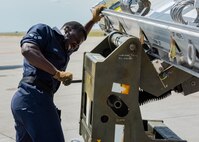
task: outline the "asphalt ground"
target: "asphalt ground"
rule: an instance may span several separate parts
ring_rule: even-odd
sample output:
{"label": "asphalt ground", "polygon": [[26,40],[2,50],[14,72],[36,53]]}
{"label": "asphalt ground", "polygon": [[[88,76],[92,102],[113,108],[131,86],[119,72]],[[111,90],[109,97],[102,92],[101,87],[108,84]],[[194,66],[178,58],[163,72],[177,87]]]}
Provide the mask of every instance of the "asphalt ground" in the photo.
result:
{"label": "asphalt ground", "polygon": [[[188,96],[184,96],[181,94],[172,93],[172,95],[163,100],[151,102],[140,107],[142,116],[144,119],[157,120],[163,120],[166,125],[180,137],[190,142],[199,142],[199,93],[195,93]],[[23,59],[20,53],[20,49],[19,44],[21,37],[7,36],[0,36],[0,142],[15,142],[15,136],[14,121],[11,113],[10,106],[10,102],[13,95],[17,88],[18,83],[22,76],[22,63]],[[62,111],[62,125],[65,137],[66,142],[69,142],[73,139],[78,139],[82,141],[82,137],[79,134],[79,118],[80,112],[81,90],[81,83],[74,83],[67,87],[62,85],[58,91],[55,96],[55,103]],[[75,80],[81,80],[82,76],[82,64],[83,54],[85,51],[89,51],[102,41],[103,37],[88,37],[87,41],[84,42],[79,51],[75,53],[71,56],[71,60],[68,66],[67,70],[73,73]]]}

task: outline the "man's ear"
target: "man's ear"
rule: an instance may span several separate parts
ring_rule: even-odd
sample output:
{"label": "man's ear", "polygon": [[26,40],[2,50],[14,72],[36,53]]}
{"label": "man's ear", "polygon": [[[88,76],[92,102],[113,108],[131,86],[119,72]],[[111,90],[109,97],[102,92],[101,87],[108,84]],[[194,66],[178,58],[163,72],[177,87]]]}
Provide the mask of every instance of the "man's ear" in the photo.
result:
{"label": "man's ear", "polygon": [[67,25],[64,29],[65,33],[70,32],[72,29],[68,26]]}
{"label": "man's ear", "polygon": [[72,29],[68,26],[63,26],[60,30],[63,35],[65,35],[69,33]]}

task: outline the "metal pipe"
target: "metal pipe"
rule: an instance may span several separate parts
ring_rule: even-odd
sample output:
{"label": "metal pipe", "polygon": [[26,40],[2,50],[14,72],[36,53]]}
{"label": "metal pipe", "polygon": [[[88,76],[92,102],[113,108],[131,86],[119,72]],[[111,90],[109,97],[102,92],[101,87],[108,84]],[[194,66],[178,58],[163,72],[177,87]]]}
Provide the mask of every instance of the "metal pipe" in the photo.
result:
{"label": "metal pipe", "polygon": [[113,32],[113,33],[109,35],[110,40],[115,46],[119,46],[126,41],[129,37],[126,35],[124,35],[118,32]]}

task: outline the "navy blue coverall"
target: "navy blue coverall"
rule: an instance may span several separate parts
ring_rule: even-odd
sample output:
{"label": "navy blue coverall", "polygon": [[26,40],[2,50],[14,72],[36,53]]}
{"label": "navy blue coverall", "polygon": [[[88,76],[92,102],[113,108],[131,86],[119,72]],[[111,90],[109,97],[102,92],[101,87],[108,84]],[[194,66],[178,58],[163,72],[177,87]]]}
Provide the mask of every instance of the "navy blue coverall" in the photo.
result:
{"label": "navy blue coverall", "polygon": [[[23,69],[23,77],[19,84],[18,89],[12,98],[11,107],[15,122],[16,136],[16,141],[19,142],[64,142],[64,138],[59,117],[53,99],[54,94],[60,86],[60,82],[53,78],[53,76],[48,73],[41,70],[33,66],[24,58]],[[21,47],[23,43],[32,43],[38,46],[45,58],[53,64],[58,70],[65,71],[71,53],[67,53],[64,47],[64,36],[60,34],[57,30],[53,29],[48,26],[44,24],[38,24],[31,27],[27,33],[21,41]]]}

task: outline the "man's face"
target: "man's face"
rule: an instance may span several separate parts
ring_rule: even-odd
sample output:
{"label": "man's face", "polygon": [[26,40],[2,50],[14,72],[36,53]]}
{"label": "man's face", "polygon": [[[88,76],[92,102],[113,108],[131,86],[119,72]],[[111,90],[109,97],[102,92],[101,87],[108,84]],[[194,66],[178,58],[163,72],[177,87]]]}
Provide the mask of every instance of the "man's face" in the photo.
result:
{"label": "man's face", "polygon": [[65,48],[68,50],[66,51],[72,52],[77,51],[79,47],[85,39],[83,32],[76,32],[78,31],[73,29],[71,30],[64,35],[66,40],[65,41]]}

